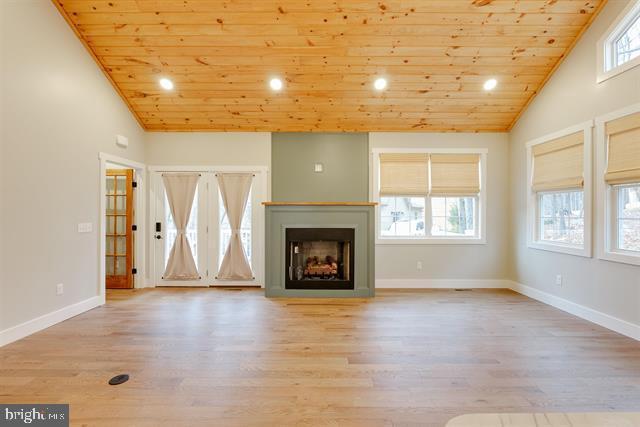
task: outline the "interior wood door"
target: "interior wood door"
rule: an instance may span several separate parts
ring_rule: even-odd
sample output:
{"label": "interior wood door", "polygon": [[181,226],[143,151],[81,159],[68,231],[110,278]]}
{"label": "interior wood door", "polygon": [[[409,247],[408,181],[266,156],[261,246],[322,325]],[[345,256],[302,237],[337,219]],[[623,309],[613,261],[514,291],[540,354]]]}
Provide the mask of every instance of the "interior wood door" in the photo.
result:
{"label": "interior wood door", "polygon": [[107,169],[106,214],[106,287],[112,289],[133,288],[133,217],[134,213],[133,206],[133,169]]}

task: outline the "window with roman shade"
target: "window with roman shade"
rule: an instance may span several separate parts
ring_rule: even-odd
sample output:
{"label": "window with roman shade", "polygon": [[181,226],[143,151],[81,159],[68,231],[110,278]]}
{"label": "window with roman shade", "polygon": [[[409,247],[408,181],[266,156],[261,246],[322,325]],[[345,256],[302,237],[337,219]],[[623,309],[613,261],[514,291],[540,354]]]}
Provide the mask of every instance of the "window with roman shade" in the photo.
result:
{"label": "window with roman shade", "polygon": [[533,162],[532,189],[535,192],[553,191],[584,188],[584,132],[580,131],[532,147]]}
{"label": "window with roman shade", "polygon": [[606,123],[605,127],[608,140],[607,149],[607,164],[605,176],[605,180],[608,184],[613,185],[626,184],[640,182],[640,111],[639,113],[631,114]]}
{"label": "window with roman shade", "polygon": [[380,153],[380,196],[427,196],[429,187],[428,176],[428,167],[429,155],[425,153]]}
{"label": "window with roman shade", "polygon": [[432,154],[430,159],[431,185],[430,196],[476,196],[480,191],[480,154]]}

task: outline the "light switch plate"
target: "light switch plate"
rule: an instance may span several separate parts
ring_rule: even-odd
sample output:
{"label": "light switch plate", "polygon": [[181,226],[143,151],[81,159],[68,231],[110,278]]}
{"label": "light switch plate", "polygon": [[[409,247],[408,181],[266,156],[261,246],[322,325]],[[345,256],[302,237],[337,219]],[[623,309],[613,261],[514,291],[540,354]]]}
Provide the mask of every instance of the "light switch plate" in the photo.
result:
{"label": "light switch plate", "polygon": [[79,223],[78,226],[78,232],[81,233],[89,233],[93,231],[92,223]]}
{"label": "light switch plate", "polygon": [[314,172],[319,173],[323,172],[323,164],[321,163],[316,163],[314,166]]}

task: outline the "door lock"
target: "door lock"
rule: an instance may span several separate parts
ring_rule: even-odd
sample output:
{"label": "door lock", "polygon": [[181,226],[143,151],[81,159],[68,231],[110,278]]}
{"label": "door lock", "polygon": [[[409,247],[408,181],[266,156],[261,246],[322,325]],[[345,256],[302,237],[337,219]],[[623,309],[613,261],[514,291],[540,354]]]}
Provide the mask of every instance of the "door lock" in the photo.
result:
{"label": "door lock", "polygon": [[156,235],[155,238],[159,240],[163,238],[162,237],[161,235]]}

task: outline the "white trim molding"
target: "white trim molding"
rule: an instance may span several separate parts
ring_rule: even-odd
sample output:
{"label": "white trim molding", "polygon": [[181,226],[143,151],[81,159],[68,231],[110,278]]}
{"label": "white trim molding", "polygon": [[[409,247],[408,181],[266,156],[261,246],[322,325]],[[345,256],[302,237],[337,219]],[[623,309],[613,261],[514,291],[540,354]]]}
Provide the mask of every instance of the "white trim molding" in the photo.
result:
{"label": "white trim molding", "polygon": [[618,65],[614,65],[614,53],[612,44],[617,37],[629,28],[629,27],[635,20],[640,12],[640,0],[628,2],[629,3],[616,18],[596,44],[597,54],[597,83],[601,83],[626,71],[640,65],[640,56]]}
{"label": "white trim molding", "polygon": [[632,323],[598,311],[551,294],[517,282],[512,281],[510,286],[512,290],[526,296],[556,308],[598,325],[634,339],[640,341],[640,325]]}
{"label": "white trim molding", "polygon": [[43,315],[15,326],[11,327],[0,332],[0,347],[21,339],[52,326],[63,321],[76,316],[99,306],[104,303],[101,296],[95,296],[90,298]]}
{"label": "white trim molding", "polygon": [[[370,173],[369,181],[370,185],[369,196],[371,201],[377,203],[375,207],[375,245],[479,245],[486,244],[486,234],[487,220],[486,216],[487,206],[487,164],[488,148],[425,148],[372,148],[369,153]],[[476,217],[479,226],[475,236],[463,237],[430,236],[427,228],[427,236],[415,236],[381,237],[379,215],[380,217],[379,173],[380,165],[379,158],[381,153],[417,153],[440,154],[480,154],[480,191],[476,199]],[[431,196],[426,196],[425,209],[430,209],[429,201]],[[425,211],[425,218],[429,217]]]}
{"label": "white trim molding", "polygon": [[597,257],[604,260],[629,264],[634,265],[640,265],[640,254],[633,254],[626,251],[618,251],[613,248],[613,234],[616,221],[612,220],[613,209],[615,198],[613,186],[607,185],[604,179],[607,165],[607,137],[605,129],[606,123],[624,116],[640,112],[640,102],[595,118],[596,134],[595,148],[596,156],[596,199],[598,202],[596,207],[599,220],[599,228],[598,232],[599,236],[597,248]]}
{"label": "white trim molding", "polygon": [[475,289],[509,289],[512,281],[504,279],[375,279],[375,285],[376,289]]}
{"label": "white trim molding", "polygon": [[[526,219],[527,233],[527,247],[536,249],[587,257],[592,257],[592,194],[593,190],[592,167],[592,135],[593,121],[590,120],[538,138],[526,143],[526,171],[525,190],[527,205],[527,215]],[[583,155],[584,161],[584,179],[583,196],[584,218],[584,243],[581,247],[538,240],[538,194],[532,191],[531,183],[533,170],[533,163],[532,148],[536,145],[545,143],[581,131],[584,135]]]}

